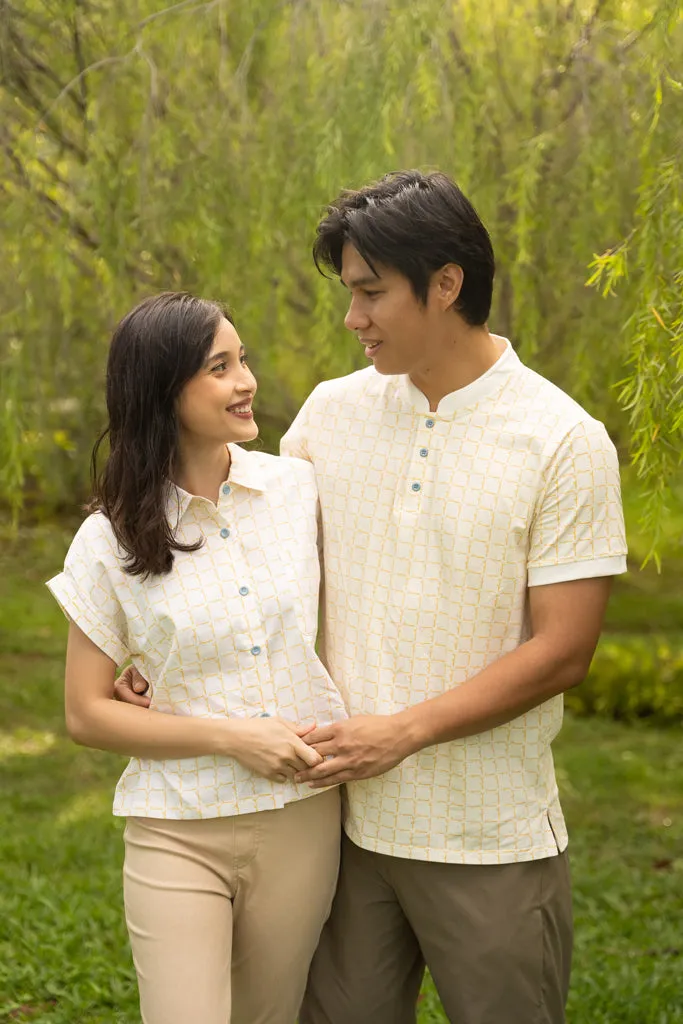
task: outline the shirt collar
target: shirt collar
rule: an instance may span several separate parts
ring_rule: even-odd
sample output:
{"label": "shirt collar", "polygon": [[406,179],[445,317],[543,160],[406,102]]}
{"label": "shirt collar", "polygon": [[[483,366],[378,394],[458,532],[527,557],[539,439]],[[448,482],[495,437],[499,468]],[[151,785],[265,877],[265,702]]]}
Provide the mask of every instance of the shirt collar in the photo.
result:
{"label": "shirt collar", "polygon": [[228,482],[245,488],[262,492],[267,489],[267,472],[263,462],[255,451],[247,451],[234,443],[227,444],[231,458],[231,464],[228,478]]}
{"label": "shirt collar", "polygon": [[[499,389],[520,364],[520,360],[514,351],[508,339],[493,335],[505,343],[505,348],[494,364],[483,374],[468,385],[443,397],[439,403],[435,415],[442,417],[452,417],[460,410],[471,406]],[[402,379],[404,396],[415,412],[426,415],[430,412],[428,399],[412,382],[406,374]]]}
{"label": "shirt collar", "polygon": [[[267,485],[265,469],[256,452],[248,452],[236,444],[230,442],[227,446],[231,457],[231,463],[227,482],[232,486],[240,486],[244,488],[261,492],[265,491]],[[196,497],[172,482],[168,481],[166,500],[166,512],[170,525],[175,526],[180,522],[191,502]]]}

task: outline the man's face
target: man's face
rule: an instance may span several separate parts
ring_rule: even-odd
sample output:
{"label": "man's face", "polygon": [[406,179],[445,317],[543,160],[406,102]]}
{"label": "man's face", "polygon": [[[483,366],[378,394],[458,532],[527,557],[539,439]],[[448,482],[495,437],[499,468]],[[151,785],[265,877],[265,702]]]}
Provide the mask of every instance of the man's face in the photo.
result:
{"label": "man's face", "polygon": [[376,370],[382,374],[416,374],[436,355],[440,335],[443,331],[443,313],[431,286],[425,306],[419,302],[407,277],[394,269],[375,264],[377,276],[352,243],[348,242],[343,245],[341,279],[351,295],[350,305],[344,321],[347,328],[355,333],[364,348],[366,356],[373,361]]}

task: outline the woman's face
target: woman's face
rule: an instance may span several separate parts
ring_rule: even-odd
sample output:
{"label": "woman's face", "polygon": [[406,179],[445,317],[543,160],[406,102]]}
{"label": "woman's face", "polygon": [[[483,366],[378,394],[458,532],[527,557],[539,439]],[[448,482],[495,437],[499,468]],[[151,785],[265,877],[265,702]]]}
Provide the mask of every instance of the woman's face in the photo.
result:
{"label": "woman's face", "polygon": [[185,443],[205,445],[209,443],[243,442],[257,438],[258,428],[253,417],[251,405],[257,386],[255,378],[247,366],[245,352],[235,328],[228,320],[222,319],[217,330],[208,356],[199,372],[183,387],[178,400],[178,414]]}

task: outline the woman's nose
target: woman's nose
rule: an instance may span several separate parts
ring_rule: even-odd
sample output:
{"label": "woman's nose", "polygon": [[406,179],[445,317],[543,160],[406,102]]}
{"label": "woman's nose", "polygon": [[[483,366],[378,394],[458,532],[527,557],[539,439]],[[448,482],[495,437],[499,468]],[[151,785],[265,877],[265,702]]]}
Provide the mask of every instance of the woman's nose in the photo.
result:
{"label": "woman's nose", "polygon": [[240,389],[246,391],[255,392],[257,388],[257,382],[255,376],[249,368],[245,366],[244,369],[244,373],[240,382]]}

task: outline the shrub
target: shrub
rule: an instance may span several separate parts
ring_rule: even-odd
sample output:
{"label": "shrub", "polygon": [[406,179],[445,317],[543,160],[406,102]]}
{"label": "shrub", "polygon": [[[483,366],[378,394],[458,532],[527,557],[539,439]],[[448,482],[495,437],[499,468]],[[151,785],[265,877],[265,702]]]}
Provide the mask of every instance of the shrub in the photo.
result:
{"label": "shrub", "polygon": [[587,678],[581,685],[565,694],[566,707],[580,714],[599,714],[626,721],[649,717],[656,723],[683,722],[683,637],[674,635],[605,635],[599,644]]}

